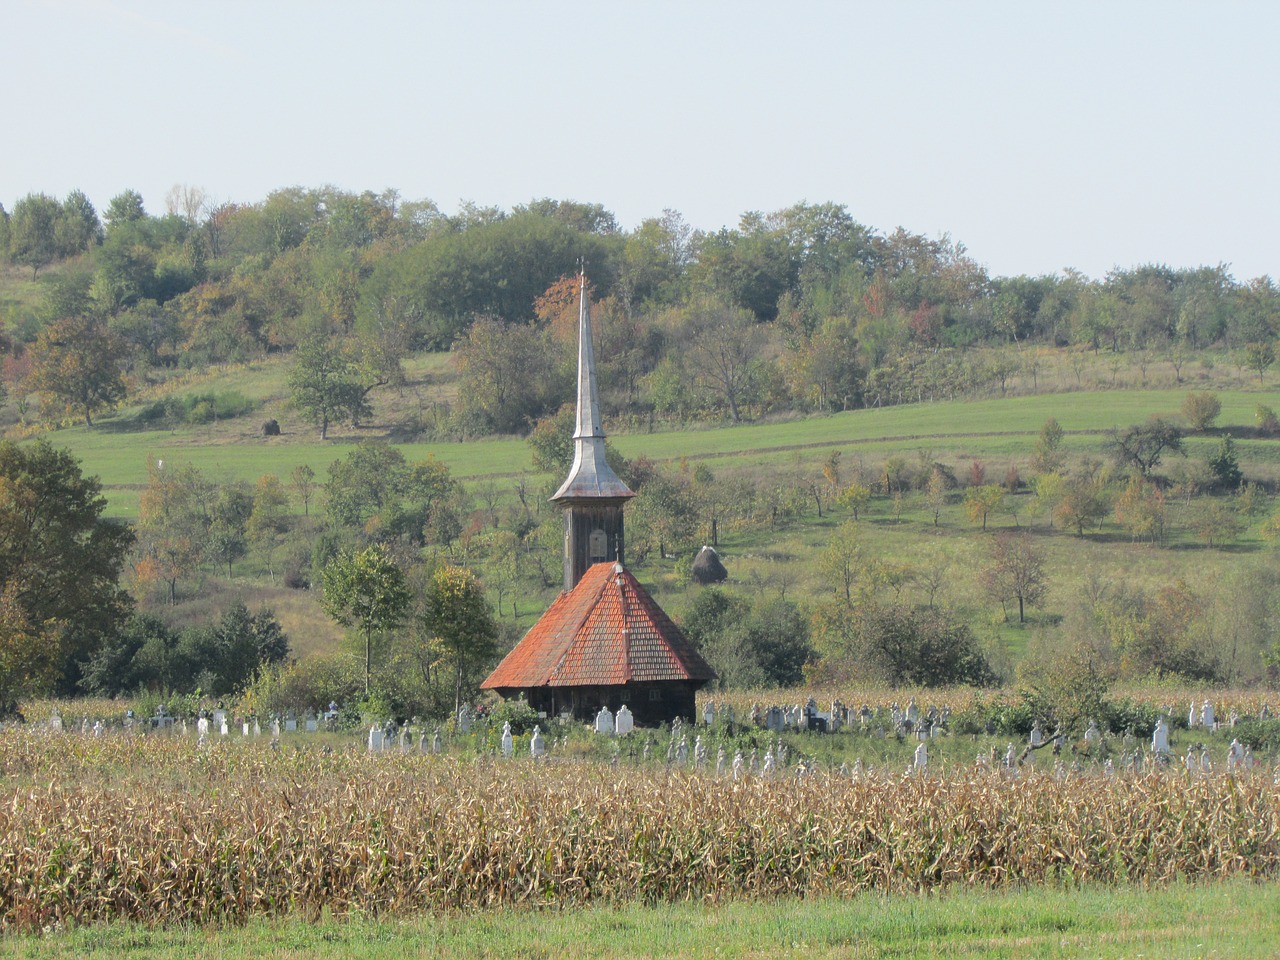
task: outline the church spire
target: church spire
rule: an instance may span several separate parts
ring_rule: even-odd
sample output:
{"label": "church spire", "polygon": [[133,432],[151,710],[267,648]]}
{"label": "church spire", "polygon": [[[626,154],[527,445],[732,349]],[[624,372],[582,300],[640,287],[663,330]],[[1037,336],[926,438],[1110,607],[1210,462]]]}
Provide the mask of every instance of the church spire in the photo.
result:
{"label": "church spire", "polygon": [[606,460],[605,438],[599,406],[599,398],[595,370],[590,317],[584,271],[580,275],[580,300],[577,399],[574,439],[574,459],[567,478],[553,497],[553,501],[584,498],[626,499],[635,495],[614,472]]}
{"label": "church spire", "polygon": [[552,498],[565,512],[564,590],[571,591],[592,565],[603,561],[624,562],[623,504],[635,494],[613,471],[606,459],[605,435],[600,414],[585,277],[585,270],[581,277],[579,334],[577,411],[574,434],[574,459],[567,478]]}

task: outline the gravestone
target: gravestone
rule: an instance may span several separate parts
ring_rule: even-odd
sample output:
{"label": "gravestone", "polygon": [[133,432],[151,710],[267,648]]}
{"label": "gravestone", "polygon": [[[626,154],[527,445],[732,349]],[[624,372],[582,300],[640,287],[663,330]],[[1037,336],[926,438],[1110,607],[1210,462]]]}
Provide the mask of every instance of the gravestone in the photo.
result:
{"label": "gravestone", "polygon": [[304,719],[304,730],[308,733],[314,733],[318,731],[318,721],[315,714],[309,710]]}
{"label": "gravestone", "polygon": [[503,731],[501,739],[501,748],[503,756],[509,758],[513,756],[514,748],[513,736],[512,734],[510,722],[504,722]]}
{"label": "gravestone", "polygon": [[714,703],[709,699],[704,708],[703,717],[704,725],[710,728],[714,723],[716,713]]}
{"label": "gravestone", "polygon": [[1034,748],[1039,748],[1044,744],[1043,732],[1038,721],[1033,724],[1030,736],[1030,745]]}
{"label": "gravestone", "polygon": [[1163,716],[1157,719],[1152,741],[1152,751],[1158,755],[1166,755],[1170,752],[1168,724]]}
{"label": "gravestone", "polygon": [[615,719],[615,733],[620,736],[628,734],[634,730],[634,718],[631,712],[624,703],[620,708]]}
{"label": "gravestone", "polygon": [[1188,727],[1192,729],[1199,725],[1200,719],[1200,712],[1193,700],[1190,706],[1188,717]]}
{"label": "gravestone", "polygon": [[606,705],[602,707],[595,720],[594,728],[596,733],[609,736],[614,735],[615,729],[614,718]]}
{"label": "gravestone", "polygon": [[246,737],[250,736],[250,725],[247,720],[242,722],[242,736]]}
{"label": "gravestone", "polygon": [[785,728],[785,720],[782,710],[776,706],[770,706],[766,714],[766,729],[772,733],[781,733]]}
{"label": "gravestone", "polygon": [[431,750],[432,753],[437,755],[442,752],[442,740],[440,728],[436,726],[433,736]]}
{"label": "gravestone", "polygon": [[285,720],[285,732],[296,732],[297,728],[297,720],[292,710],[287,712]]}
{"label": "gravestone", "polygon": [[688,762],[688,746],[686,737],[681,737],[675,755],[675,761],[677,765],[683,767]]}
{"label": "gravestone", "polygon": [[278,716],[273,715],[270,726],[270,734],[272,738],[279,738],[281,734],[281,728]]}
{"label": "gravestone", "polygon": [[1212,704],[1206,699],[1203,703],[1201,710],[1201,725],[1211,731],[1215,729],[1216,725],[1214,711]]}
{"label": "gravestone", "polygon": [[220,727],[220,735],[224,737],[228,735],[228,724],[224,714]]}
{"label": "gravestone", "polygon": [[545,756],[546,752],[545,742],[539,726],[535,725],[530,744],[530,752],[532,758],[537,759]]}
{"label": "gravestone", "polygon": [[742,751],[737,751],[732,762],[732,776],[734,781],[738,781],[743,775],[743,771],[744,761]]}
{"label": "gravestone", "polygon": [[209,733],[210,723],[209,719],[202,714],[197,721],[197,728],[198,738],[202,741],[206,739]]}
{"label": "gravestone", "polygon": [[468,734],[471,728],[472,716],[468,705],[464,704],[458,709],[457,720],[457,728],[460,733],[464,734]]}
{"label": "gravestone", "polygon": [[375,724],[370,727],[368,738],[368,753],[375,753],[384,750],[385,736],[384,731]]}
{"label": "gravestone", "polygon": [[1095,745],[1100,743],[1101,737],[1100,731],[1095,720],[1091,719],[1085,734],[1085,739],[1088,744]]}
{"label": "gravestone", "polygon": [[924,742],[920,742],[915,751],[913,765],[914,772],[918,775],[923,774],[928,764],[928,759],[926,746]]}

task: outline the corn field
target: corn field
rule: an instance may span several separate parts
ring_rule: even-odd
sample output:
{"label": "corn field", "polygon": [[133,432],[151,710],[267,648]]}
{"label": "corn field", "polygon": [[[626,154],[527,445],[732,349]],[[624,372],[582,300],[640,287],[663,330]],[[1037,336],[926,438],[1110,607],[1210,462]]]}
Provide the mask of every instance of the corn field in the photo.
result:
{"label": "corn field", "polygon": [[193,751],[190,741],[157,737],[55,738],[10,730],[0,735],[0,930],[13,931],[123,919],[155,924],[229,922],[288,912],[377,914],[518,904],[537,905],[739,899],[788,895],[854,895],[866,891],[915,891],[948,885],[1151,882],[1239,875],[1270,877],[1280,872],[1280,796],[1269,775],[1194,778],[1167,771],[1136,778],[1026,776],[1015,780],[969,768],[938,777],[744,779],[574,761],[465,760],[418,755],[256,749],[228,744]]}

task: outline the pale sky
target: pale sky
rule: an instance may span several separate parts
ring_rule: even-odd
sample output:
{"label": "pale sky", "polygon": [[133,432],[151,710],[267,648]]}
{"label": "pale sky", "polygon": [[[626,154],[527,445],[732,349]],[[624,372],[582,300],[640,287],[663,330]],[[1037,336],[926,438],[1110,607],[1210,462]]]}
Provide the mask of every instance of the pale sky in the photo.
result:
{"label": "pale sky", "polygon": [[7,209],[28,192],[85,191],[100,210],[123,189],[137,189],[155,214],[173,184],[200,185],[216,201],[258,202],[276,187],[334,185],[351,191],[397,189],[405,200],[430,198],[450,213],[464,200],[506,208],[541,196],[602,203],[628,228],[671,207],[705,231],[735,225],[744,210],[775,210],[799,201],[840,203],[872,229],[951,235],[995,275],[1054,273],[1072,266],[1096,278],[1113,268],[1157,262],[1180,268],[1228,262],[1237,280],[1280,273],[1280,52],[1280,4],[1208,2],[806,2],[802,0],[437,2],[104,0],[0,0],[0,88],[7,92],[0,161],[0,201]]}

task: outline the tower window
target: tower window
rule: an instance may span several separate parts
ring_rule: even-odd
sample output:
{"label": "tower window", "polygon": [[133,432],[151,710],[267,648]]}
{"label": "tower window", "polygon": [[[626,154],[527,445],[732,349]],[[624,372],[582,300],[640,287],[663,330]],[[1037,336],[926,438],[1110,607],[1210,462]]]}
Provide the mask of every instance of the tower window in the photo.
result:
{"label": "tower window", "polygon": [[590,533],[588,543],[588,549],[590,558],[594,561],[607,559],[607,537],[604,530],[597,528]]}

